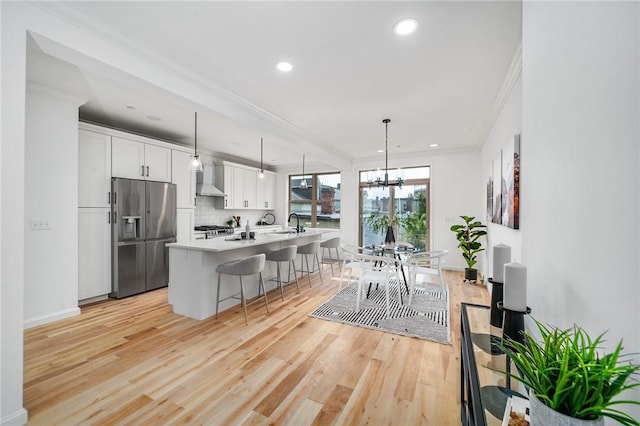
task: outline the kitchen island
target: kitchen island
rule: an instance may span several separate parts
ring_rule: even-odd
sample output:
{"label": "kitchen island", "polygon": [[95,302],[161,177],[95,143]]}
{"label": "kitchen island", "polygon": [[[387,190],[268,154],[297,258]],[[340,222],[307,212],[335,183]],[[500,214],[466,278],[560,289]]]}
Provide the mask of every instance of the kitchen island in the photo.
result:
{"label": "kitchen island", "polygon": [[[218,275],[215,270],[220,264],[277,249],[293,244],[300,245],[316,240],[321,240],[324,233],[332,232],[331,230],[309,229],[302,233],[289,232],[286,228],[282,230],[256,234],[255,239],[249,240],[240,240],[238,235],[195,241],[188,243],[171,243],[166,245],[169,250],[169,272],[168,301],[172,306],[175,313],[199,320],[202,320],[215,315]],[[239,292],[239,281],[237,276],[223,275],[221,281],[221,300]],[[258,275],[243,277],[247,300],[258,296]],[[276,283],[267,280],[275,275],[275,264],[266,261],[263,277],[267,292],[276,287]],[[240,304],[239,300],[229,299],[220,303],[220,312]],[[298,259],[296,265],[299,269],[302,264]]]}

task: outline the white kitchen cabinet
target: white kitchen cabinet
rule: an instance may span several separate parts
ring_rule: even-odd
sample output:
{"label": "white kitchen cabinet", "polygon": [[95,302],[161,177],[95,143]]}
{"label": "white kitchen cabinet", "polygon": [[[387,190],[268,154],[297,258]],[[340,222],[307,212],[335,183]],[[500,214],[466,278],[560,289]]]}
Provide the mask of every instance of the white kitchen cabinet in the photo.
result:
{"label": "white kitchen cabinet", "polygon": [[79,160],[78,177],[78,207],[110,207],[111,167],[111,136],[99,133],[83,130],[79,130],[79,149],[78,156]]}
{"label": "white kitchen cabinet", "polygon": [[254,170],[233,167],[233,184],[232,188],[233,200],[233,209],[256,209],[256,195],[257,191],[256,184],[256,171]]}
{"label": "white kitchen cabinet", "polygon": [[[221,179],[225,194],[224,203],[220,208],[231,209],[263,209],[257,204],[258,194],[257,181],[258,169],[233,163],[225,162],[216,167],[216,180],[219,184]],[[265,200],[261,200],[263,204]]]}
{"label": "white kitchen cabinet", "polygon": [[196,172],[190,169],[189,165],[191,156],[191,154],[187,152],[176,150],[172,150],[171,155],[172,164],[171,165],[172,175],[171,182],[177,185],[176,195],[177,199],[177,209],[185,209],[194,208],[196,178]]}
{"label": "white kitchen cabinet", "polygon": [[178,208],[177,211],[176,221],[177,229],[176,240],[180,243],[188,243],[193,240],[194,226],[194,209],[190,209]]}
{"label": "white kitchen cabinet", "polygon": [[108,295],[111,291],[111,239],[110,208],[78,208],[78,300]]}
{"label": "white kitchen cabinet", "polygon": [[112,137],[112,176],[117,177],[135,179],[142,179],[166,182],[171,182],[171,149],[163,147],[125,139],[117,137]]}
{"label": "white kitchen cabinet", "polygon": [[223,173],[222,172],[223,180],[223,185],[225,197],[224,198],[224,208],[230,209],[234,208],[234,203],[235,199],[234,194],[234,173],[237,168],[230,166],[226,165],[222,167]]}
{"label": "white kitchen cabinet", "polygon": [[257,177],[257,203],[256,207],[259,209],[271,210],[275,208],[275,185],[276,177],[274,173],[265,171],[264,173],[264,177],[262,178]]}
{"label": "white kitchen cabinet", "polygon": [[172,174],[172,159],[171,150],[166,148],[148,144],[145,144],[145,165],[146,179],[149,180],[165,182],[171,182]]}

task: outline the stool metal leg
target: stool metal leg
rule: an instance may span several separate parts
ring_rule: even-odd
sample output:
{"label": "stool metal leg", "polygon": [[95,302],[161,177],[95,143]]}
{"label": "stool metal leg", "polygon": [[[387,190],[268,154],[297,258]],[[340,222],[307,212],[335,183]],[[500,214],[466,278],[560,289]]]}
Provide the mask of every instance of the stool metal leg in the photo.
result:
{"label": "stool metal leg", "polygon": [[282,301],[284,301],[284,297],[283,286],[280,268],[280,262],[276,262],[277,268],[277,283],[279,287],[280,288]]}
{"label": "stool metal leg", "polygon": [[216,320],[218,317],[218,311],[220,296],[220,285],[221,275],[222,274],[218,273],[217,292],[216,311]]}
{"label": "stool metal leg", "polygon": [[[320,264],[319,257],[317,253],[314,253],[314,255],[318,268],[318,272],[320,277],[321,283],[323,282],[321,270]],[[312,263],[313,265],[313,260]]]}
{"label": "stool metal leg", "polygon": [[241,294],[241,302],[243,307],[245,320],[245,325],[248,325],[247,310],[247,306],[244,291],[243,281],[241,275],[239,275]]}
{"label": "stool metal leg", "polygon": [[263,280],[262,273],[261,271],[259,274],[259,280],[260,286],[262,286],[264,293],[265,306],[266,306],[267,313],[269,313],[268,301],[267,298],[266,291]]}
{"label": "stool metal leg", "polygon": [[308,254],[307,256],[306,254],[302,256],[304,256],[304,260],[306,260],[307,266],[307,270],[308,278],[310,287],[310,289],[312,285],[311,284],[310,273],[310,269],[308,259]]}
{"label": "stool metal leg", "polygon": [[[295,280],[297,288],[297,294],[300,294],[300,290],[299,286],[298,277],[296,273],[295,276]],[[295,260],[291,259],[289,263],[289,272],[291,269],[291,264],[293,264],[293,269],[295,272]]]}

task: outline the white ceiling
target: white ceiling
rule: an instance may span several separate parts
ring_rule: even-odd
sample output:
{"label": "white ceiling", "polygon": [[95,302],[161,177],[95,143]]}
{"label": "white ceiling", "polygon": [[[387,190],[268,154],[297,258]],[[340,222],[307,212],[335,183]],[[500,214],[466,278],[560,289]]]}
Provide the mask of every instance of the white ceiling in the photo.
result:
{"label": "white ceiling", "polygon": [[[521,39],[521,5],[520,1],[422,2],[377,1],[225,2],[88,2],[43,2],[43,7],[162,68],[201,86],[205,96],[230,98],[246,113],[234,116],[228,111],[201,105],[109,66],[89,68],[78,63],[69,64],[44,54],[37,41],[32,43],[28,63],[29,79],[82,95],[90,100],[79,109],[83,119],[190,145],[194,134],[193,112],[198,111],[198,144],[200,149],[260,161],[260,136],[265,140],[265,162],[275,167],[299,164],[303,153],[315,160],[333,166],[378,155],[375,151],[384,147],[384,118],[389,117],[389,154],[424,154],[431,143],[439,143],[438,150],[474,147],[483,141],[499,91]],[[401,38],[392,32],[393,24],[409,16],[420,23],[416,33]],[[275,64],[283,59],[292,62],[294,70],[287,74],[276,71]],[[247,119],[252,114],[260,119]]]}

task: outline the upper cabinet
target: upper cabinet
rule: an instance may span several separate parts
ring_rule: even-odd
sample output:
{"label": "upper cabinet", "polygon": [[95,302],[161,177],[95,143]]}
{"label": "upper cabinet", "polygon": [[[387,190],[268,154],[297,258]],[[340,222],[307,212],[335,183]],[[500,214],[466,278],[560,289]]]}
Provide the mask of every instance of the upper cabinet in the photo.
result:
{"label": "upper cabinet", "polygon": [[111,168],[111,136],[85,130],[79,130],[79,134],[78,207],[110,207]]}
{"label": "upper cabinet", "polygon": [[275,184],[276,178],[275,174],[271,172],[265,171],[263,179],[258,176],[257,181],[257,209],[275,209]]}
{"label": "upper cabinet", "polygon": [[171,182],[171,164],[172,160],[171,149],[135,141],[124,139],[117,137],[112,137],[112,176],[133,179],[142,179],[166,182]]}
{"label": "upper cabinet", "polygon": [[259,179],[257,169],[247,166],[226,162],[216,168],[216,179],[219,183],[221,178],[225,194],[223,208],[230,209],[273,209],[275,192],[275,174],[269,172],[265,172],[265,179]]}
{"label": "upper cabinet", "polygon": [[171,150],[172,162],[171,166],[172,174],[171,182],[177,185],[177,208],[194,208],[196,177],[196,172],[189,169],[191,154],[183,151],[175,150]]}

